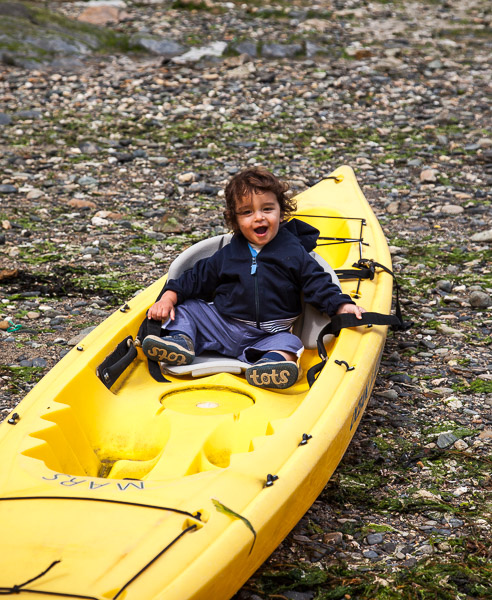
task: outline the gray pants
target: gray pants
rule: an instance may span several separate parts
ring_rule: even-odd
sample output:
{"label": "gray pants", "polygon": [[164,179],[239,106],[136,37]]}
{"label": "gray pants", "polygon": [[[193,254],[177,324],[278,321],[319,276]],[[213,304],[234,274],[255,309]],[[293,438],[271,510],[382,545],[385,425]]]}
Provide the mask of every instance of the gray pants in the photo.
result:
{"label": "gray pants", "polygon": [[194,344],[196,355],[212,351],[228,357],[232,357],[250,363],[255,363],[264,354],[269,351],[283,351],[293,353],[300,357],[304,348],[300,338],[288,332],[269,333],[240,321],[220,315],[215,306],[204,301],[192,299],[177,305],[175,311],[176,315],[174,321],[168,320],[163,326],[165,333],[171,333],[175,331],[183,332],[191,338]]}

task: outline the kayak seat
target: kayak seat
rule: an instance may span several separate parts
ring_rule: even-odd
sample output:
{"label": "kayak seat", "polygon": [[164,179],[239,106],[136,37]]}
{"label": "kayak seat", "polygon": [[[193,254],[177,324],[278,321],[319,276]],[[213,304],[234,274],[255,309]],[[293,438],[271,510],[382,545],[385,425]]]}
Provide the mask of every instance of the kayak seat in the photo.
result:
{"label": "kayak seat", "polygon": [[[213,353],[206,353],[196,357],[191,365],[173,366],[161,363],[162,368],[168,373],[175,375],[189,375],[196,377],[225,372],[235,374],[239,374],[247,369],[251,365],[236,359],[226,357]],[[193,267],[196,262],[211,255],[231,241],[233,234],[224,234],[203,240],[195,244],[186,250],[175,259],[169,268],[168,279],[175,279],[187,270]],[[326,315],[321,313],[311,305],[305,303],[303,312],[294,324],[293,333],[301,339],[305,348],[310,349],[317,348],[317,337],[321,329],[330,322],[330,318]],[[331,266],[315,252],[310,252],[311,256],[330,274],[334,283],[341,287],[338,277]],[[326,336],[325,343],[329,342],[330,336]]]}

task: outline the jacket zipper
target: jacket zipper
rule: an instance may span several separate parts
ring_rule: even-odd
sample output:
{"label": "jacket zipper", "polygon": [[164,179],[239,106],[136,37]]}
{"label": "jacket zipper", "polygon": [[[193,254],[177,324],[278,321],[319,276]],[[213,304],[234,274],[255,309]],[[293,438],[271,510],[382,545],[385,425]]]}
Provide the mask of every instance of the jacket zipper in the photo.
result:
{"label": "jacket zipper", "polygon": [[254,278],[255,302],[256,327],[260,330],[259,311],[259,292],[258,288],[257,267],[257,262],[256,255],[252,255],[251,274]]}

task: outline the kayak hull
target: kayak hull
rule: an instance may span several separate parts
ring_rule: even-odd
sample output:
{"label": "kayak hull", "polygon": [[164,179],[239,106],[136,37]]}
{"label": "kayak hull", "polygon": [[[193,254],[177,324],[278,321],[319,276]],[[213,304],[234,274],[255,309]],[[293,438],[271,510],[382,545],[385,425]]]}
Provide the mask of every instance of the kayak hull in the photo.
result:
{"label": "kayak hull", "polygon": [[[135,336],[142,319],[163,285],[165,277],[128,302],[128,310],[115,312],[55,366],[15,409],[20,419],[0,424],[0,522],[3,532],[0,556],[0,588],[8,588],[36,578],[26,585],[32,598],[45,597],[48,592],[82,595],[89,598],[186,600],[191,599],[229,599],[273,551],[313,503],[336,468],[356,430],[370,396],[386,339],[386,326],[347,328],[327,344],[329,359],[311,389],[304,376],[295,386],[281,392],[250,387],[241,375],[222,373],[195,379],[170,377],[170,383],[158,383],[150,377],[142,352],[109,391],[95,374],[98,366],[124,337]],[[321,230],[321,237],[351,240],[343,243],[327,240],[315,250],[336,269],[350,269],[359,258],[368,258],[392,268],[385,238],[349,167],[335,170],[336,179],[326,179],[298,196],[298,216]],[[352,294],[367,311],[389,313],[391,306],[392,276],[382,270],[371,280],[342,281],[342,291]],[[320,360],[315,350],[306,349],[300,364],[304,372]]]}

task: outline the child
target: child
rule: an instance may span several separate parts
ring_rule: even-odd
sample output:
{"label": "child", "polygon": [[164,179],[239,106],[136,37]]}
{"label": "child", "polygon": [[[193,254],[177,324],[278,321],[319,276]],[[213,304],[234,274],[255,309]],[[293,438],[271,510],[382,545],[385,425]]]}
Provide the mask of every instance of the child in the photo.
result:
{"label": "child", "polygon": [[304,349],[301,340],[289,331],[302,310],[301,291],[305,300],[327,314],[354,313],[359,319],[364,310],[345,295],[309,253],[315,246],[319,231],[299,220],[284,221],[295,209],[295,201],[286,196],[288,185],[263,168],[249,168],[235,175],[225,188],[226,207],[224,220],[234,231],[232,241],[210,257],[201,260],[178,278],[167,282],[161,297],[148,311],[148,318],[165,321],[162,337],[146,336],[141,347],[149,359],[175,365],[192,363],[195,356],[207,351],[214,351],[252,364],[245,372],[247,381],[253,386],[283,389],[292,386],[298,379],[297,360]]}

